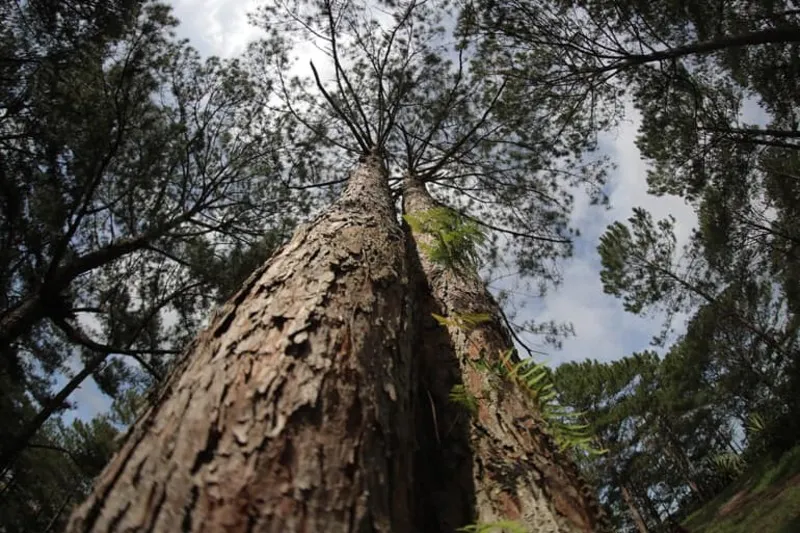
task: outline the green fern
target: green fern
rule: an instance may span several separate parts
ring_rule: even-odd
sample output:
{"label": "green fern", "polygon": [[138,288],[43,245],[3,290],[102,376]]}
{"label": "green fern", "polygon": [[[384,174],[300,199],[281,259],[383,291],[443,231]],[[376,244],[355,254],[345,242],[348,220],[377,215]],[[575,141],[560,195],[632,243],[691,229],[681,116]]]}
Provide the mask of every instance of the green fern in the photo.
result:
{"label": "green fern", "polygon": [[432,313],[432,317],[441,325],[445,327],[451,326],[459,328],[466,333],[483,323],[491,321],[492,315],[488,313],[468,313],[462,314],[454,313],[447,317]]}
{"label": "green fern", "polygon": [[747,462],[739,455],[732,452],[727,452],[725,453],[721,453],[711,457],[711,462],[720,473],[727,474],[733,476],[737,476],[742,473],[747,465]]}
{"label": "green fern", "polygon": [[403,215],[404,219],[414,232],[427,234],[433,238],[433,244],[418,243],[419,248],[432,262],[444,265],[451,269],[475,268],[479,264],[480,250],[486,240],[486,235],[482,228],[474,221],[446,207],[438,207],[429,210]]}
{"label": "green fern", "polygon": [[747,429],[748,433],[752,435],[757,435],[763,432],[766,427],[766,423],[761,415],[757,413],[752,413],[748,416]]}
{"label": "green fern", "polygon": [[453,386],[448,396],[449,400],[462,406],[473,416],[477,415],[478,409],[478,399],[467,390],[463,384],[458,384]]}
{"label": "green fern", "polygon": [[583,413],[571,412],[554,402],[557,395],[551,375],[547,366],[529,359],[515,363],[511,360],[514,353],[513,348],[501,354],[499,367],[500,372],[518,384],[533,402],[547,424],[548,429],[559,447],[563,450],[573,448],[593,456],[605,454],[607,450],[595,447],[593,443],[595,439],[590,430],[590,425],[578,423]]}
{"label": "green fern", "polygon": [[529,533],[527,528],[521,523],[517,521],[505,520],[495,522],[472,524],[458,529],[457,532],[468,533]]}

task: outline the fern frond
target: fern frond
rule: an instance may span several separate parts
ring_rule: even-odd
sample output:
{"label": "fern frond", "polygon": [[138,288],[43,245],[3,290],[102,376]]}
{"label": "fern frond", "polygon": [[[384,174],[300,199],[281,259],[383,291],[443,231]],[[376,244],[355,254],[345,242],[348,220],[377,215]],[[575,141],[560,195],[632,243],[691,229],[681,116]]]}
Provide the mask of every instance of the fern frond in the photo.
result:
{"label": "fern frond", "polygon": [[739,455],[732,452],[727,452],[715,455],[711,457],[711,462],[719,472],[731,475],[736,476],[742,473],[747,465],[747,462]]}
{"label": "fern frond", "polygon": [[747,427],[748,433],[753,434],[758,434],[764,431],[766,424],[762,416],[758,413],[751,413],[748,417]]}
{"label": "fern frond", "polygon": [[423,233],[432,237],[432,244],[419,243],[419,249],[433,262],[445,265],[449,268],[474,268],[478,266],[481,249],[487,238],[483,229],[475,222],[446,207],[438,207],[429,210],[403,215],[404,219],[415,233]]}
{"label": "fern frond", "polygon": [[455,321],[452,319],[435,313],[431,313],[431,316],[436,320],[438,324],[445,327],[450,326],[455,326]]}
{"label": "fern frond", "polygon": [[488,313],[463,313],[465,314],[454,313],[447,317],[433,313],[431,313],[432,317],[436,320],[438,324],[448,328],[450,326],[458,328],[467,333],[479,325],[491,321],[492,315]]}
{"label": "fern frond", "polygon": [[462,406],[473,416],[477,415],[478,411],[478,399],[467,390],[463,384],[458,384],[453,386],[448,396],[449,400]]}
{"label": "fern frond", "polygon": [[495,522],[472,524],[458,529],[457,532],[468,533],[529,533],[526,527],[518,521],[504,520]]}
{"label": "fern frond", "polygon": [[579,419],[581,414],[568,411],[561,406],[553,402],[557,396],[551,373],[546,365],[529,359],[516,363],[512,363],[513,348],[500,354],[500,371],[517,384],[533,402],[547,425],[549,432],[562,450],[573,448],[592,456],[602,455],[608,451],[593,445],[595,439],[588,424],[578,424],[573,421]]}

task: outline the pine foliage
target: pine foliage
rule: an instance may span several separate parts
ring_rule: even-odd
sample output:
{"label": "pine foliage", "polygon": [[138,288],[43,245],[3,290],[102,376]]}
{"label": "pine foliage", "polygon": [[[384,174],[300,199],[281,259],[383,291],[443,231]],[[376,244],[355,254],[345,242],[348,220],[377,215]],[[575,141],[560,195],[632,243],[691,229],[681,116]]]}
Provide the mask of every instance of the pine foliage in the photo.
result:
{"label": "pine foliage", "polygon": [[502,374],[516,383],[532,401],[547,424],[547,429],[562,450],[571,449],[593,456],[602,455],[605,451],[596,445],[596,441],[589,424],[580,423],[583,413],[572,411],[556,402],[557,394],[552,376],[552,371],[543,363],[537,363],[530,358],[516,363],[511,362],[514,350],[510,349],[502,355],[499,369]]}

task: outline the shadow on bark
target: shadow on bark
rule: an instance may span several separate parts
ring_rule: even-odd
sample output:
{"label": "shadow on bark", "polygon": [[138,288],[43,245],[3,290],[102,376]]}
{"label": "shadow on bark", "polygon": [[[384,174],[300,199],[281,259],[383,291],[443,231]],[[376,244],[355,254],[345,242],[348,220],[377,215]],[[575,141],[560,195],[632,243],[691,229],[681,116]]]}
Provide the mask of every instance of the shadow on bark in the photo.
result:
{"label": "shadow on bark", "polygon": [[433,319],[432,314],[444,314],[430,295],[413,243],[409,256],[409,270],[414,282],[411,286],[417,295],[416,302],[414,352],[417,357],[417,388],[415,392],[416,448],[414,459],[415,527],[420,533],[450,533],[461,527],[474,522],[476,514],[475,488],[472,469],[474,460],[469,437],[470,413],[463,407],[451,401],[448,396],[454,385],[462,384],[459,362],[447,330]]}

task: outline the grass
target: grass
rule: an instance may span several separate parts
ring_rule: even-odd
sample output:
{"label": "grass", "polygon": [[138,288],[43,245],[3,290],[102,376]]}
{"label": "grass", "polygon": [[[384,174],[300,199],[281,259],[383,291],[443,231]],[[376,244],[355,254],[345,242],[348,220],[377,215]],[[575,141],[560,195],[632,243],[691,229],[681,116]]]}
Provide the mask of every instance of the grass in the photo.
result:
{"label": "grass", "polygon": [[753,532],[776,533],[800,533],[800,445],[785,453],[779,460],[765,459],[748,470],[713,500],[690,516],[683,525],[692,533],[749,533]]}

